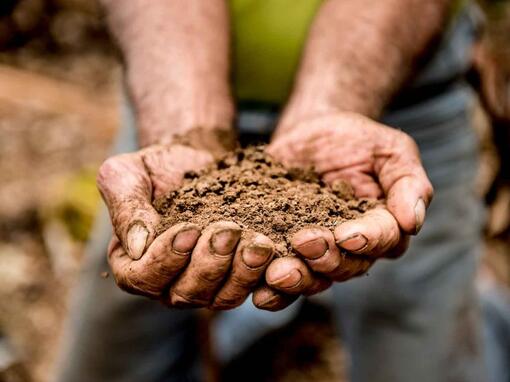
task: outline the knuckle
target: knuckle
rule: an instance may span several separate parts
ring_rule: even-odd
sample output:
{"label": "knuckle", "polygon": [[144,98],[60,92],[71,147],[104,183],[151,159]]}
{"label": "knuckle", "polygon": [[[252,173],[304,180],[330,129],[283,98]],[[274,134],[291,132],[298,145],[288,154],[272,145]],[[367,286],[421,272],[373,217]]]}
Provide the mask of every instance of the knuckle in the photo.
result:
{"label": "knuckle", "polygon": [[418,146],[416,142],[411,136],[406,133],[402,131],[396,130],[398,139],[401,143],[403,147],[409,149],[418,150]]}

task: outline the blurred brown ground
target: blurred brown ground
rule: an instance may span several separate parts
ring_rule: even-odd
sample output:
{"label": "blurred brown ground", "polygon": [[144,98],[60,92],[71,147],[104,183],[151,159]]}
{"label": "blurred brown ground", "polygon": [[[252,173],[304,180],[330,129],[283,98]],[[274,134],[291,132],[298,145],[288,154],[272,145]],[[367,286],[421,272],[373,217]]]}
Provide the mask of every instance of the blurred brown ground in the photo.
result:
{"label": "blurred brown ground", "polygon": [[[99,9],[93,0],[2,0],[0,11],[0,265],[0,332],[8,342],[14,361],[3,366],[0,351],[0,381],[44,382],[49,380],[63,318],[66,312],[66,299],[76,277],[85,242],[100,199],[94,185],[95,169],[106,157],[118,126],[118,92],[120,81],[119,59],[105,30]],[[334,381],[346,372],[344,356],[334,335],[330,317],[319,308],[307,306],[301,315],[289,327],[264,340],[271,350],[253,350],[252,356],[271,358],[271,372],[259,380],[284,381]],[[480,110],[477,116],[483,151],[479,187],[480,195],[488,195],[489,221],[487,228],[487,249],[483,269],[502,283],[510,284],[510,179],[506,173],[510,157],[502,155],[510,144],[508,121],[501,114],[493,119]],[[490,15],[494,25],[478,53],[485,93],[496,94],[497,72],[510,73],[510,59],[500,52],[510,52],[510,42],[499,39],[501,29],[510,26],[510,14],[506,5]],[[492,114],[499,114],[496,106]]]}

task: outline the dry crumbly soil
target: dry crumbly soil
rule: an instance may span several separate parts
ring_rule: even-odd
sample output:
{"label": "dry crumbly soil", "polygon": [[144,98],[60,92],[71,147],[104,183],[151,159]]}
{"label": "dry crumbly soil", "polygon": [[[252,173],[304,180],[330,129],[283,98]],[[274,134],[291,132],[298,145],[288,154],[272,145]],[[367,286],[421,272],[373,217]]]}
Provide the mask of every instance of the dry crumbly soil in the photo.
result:
{"label": "dry crumbly soil", "polygon": [[233,221],[243,228],[265,234],[276,243],[279,255],[284,255],[290,247],[288,241],[290,234],[306,226],[315,225],[331,228],[343,221],[355,218],[375,205],[375,201],[367,199],[356,199],[350,186],[346,182],[337,181],[330,187],[323,183],[312,169],[288,169],[264,152],[264,146],[252,146],[229,154],[199,173],[187,173],[181,188],[160,199],[155,202],[156,209],[163,217],[161,230],[180,222],[190,222],[198,224],[203,227],[212,222],[223,220]]}

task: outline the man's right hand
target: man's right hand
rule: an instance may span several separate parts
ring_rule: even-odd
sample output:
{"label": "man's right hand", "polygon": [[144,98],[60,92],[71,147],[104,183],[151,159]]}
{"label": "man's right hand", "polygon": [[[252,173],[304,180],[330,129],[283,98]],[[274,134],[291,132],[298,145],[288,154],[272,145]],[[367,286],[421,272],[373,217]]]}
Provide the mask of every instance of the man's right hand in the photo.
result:
{"label": "man's right hand", "polygon": [[273,256],[274,246],[271,240],[265,236],[254,232],[244,232],[236,223],[225,221],[217,222],[203,228],[188,222],[176,224],[157,236],[156,231],[160,221],[160,216],[151,204],[153,200],[179,187],[186,172],[199,170],[214,160],[208,152],[180,145],[152,146],[134,153],[118,155],[106,160],[100,168],[97,181],[99,189],[110,212],[114,234],[108,249],[108,260],[117,284],[126,291],[160,300],[169,306],[184,307],[199,307],[210,306],[217,309],[230,309],[241,304],[258,283]]}

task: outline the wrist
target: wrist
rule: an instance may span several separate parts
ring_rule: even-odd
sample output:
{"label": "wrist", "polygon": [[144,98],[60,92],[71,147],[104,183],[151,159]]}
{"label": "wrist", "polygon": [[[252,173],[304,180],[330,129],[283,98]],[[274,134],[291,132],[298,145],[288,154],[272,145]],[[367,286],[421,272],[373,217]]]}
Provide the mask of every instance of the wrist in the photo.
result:
{"label": "wrist", "polygon": [[134,82],[128,78],[128,87],[136,117],[139,143],[141,147],[157,144],[166,144],[179,143],[192,147],[209,151],[216,156],[234,148],[236,140],[236,134],[233,128],[234,106],[229,93],[225,91],[218,90],[207,91],[208,85],[203,83],[200,89],[192,84],[181,89],[178,85],[173,86],[155,82],[148,92],[141,90],[148,88],[139,80]]}
{"label": "wrist", "polygon": [[341,99],[335,94],[328,92],[325,84],[316,83],[317,85],[310,84],[306,90],[298,88],[291,97],[283,112],[277,128],[276,133],[286,132],[294,129],[301,121],[322,116],[336,114],[334,115],[343,114],[349,115],[356,114],[368,117],[373,119],[377,118],[382,108],[376,103],[368,100],[364,100],[353,91],[349,94],[345,94]]}
{"label": "wrist", "polygon": [[282,113],[282,115],[278,122],[275,134],[279,134],[283,132],[287,132],[293,130],[302,121],[311,118],[338,112],[339,108],[333,105],[322,98],[316,96],[315,92],[295,92],[289,100]]}
{"label": "wrist", "polygon": [[155,144],[170,144],[176,142],[197,148],[213,151],[224,151],[231,150],[235,144],[236,135],[233,126],[233,108],[226,105],[215,107],[210,104],[205,105],[201,103],[192,105],[188,104],[180,106],[175,104],[169,105],[162,102],[158,105],[139,105],[135,105],[139,146],[143,147]]}

